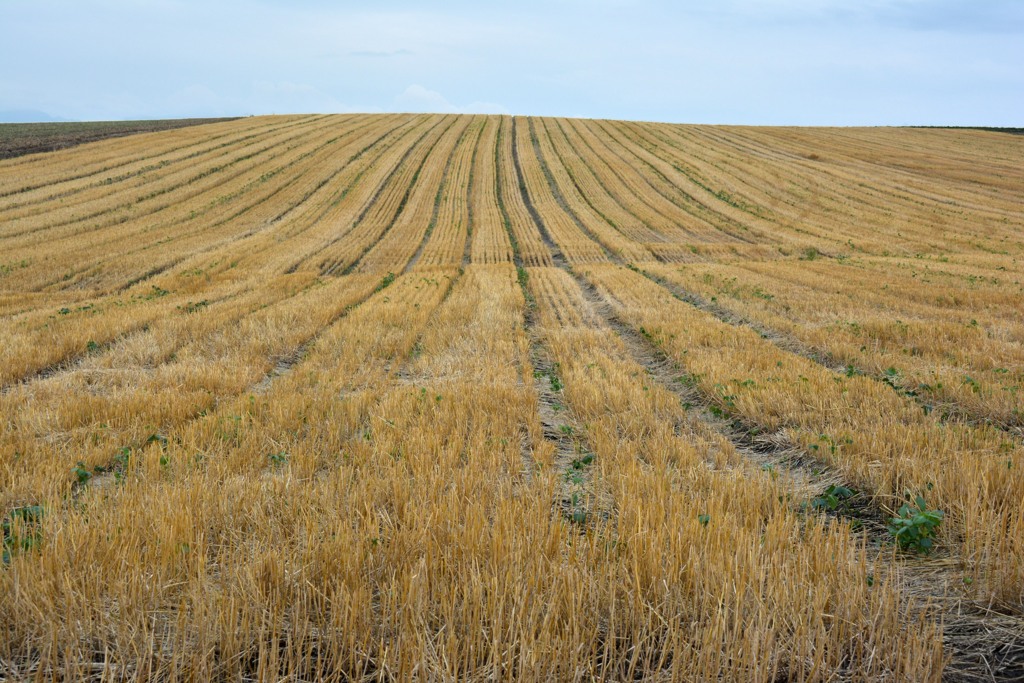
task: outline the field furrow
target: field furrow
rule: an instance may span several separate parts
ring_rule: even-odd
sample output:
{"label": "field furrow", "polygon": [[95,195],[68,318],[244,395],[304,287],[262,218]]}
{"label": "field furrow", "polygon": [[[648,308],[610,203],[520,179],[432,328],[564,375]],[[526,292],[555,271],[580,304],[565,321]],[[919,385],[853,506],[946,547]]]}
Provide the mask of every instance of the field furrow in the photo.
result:
{"label": "field furrow", "polygon": [[462,264],[470,243],[470,226],[472,206],[471,181],[478,152],[483,121],[472,121],[449,158],[443,178],[434,199],[434,209],[416,254],[410,262],[410,267],[419,263],[432,266],[450,266]]}
{"label": "field furrow", "polygon": [[[876,506],[869,505],[841,470],[833,469],[817,448],[801,447],[782,433],[763,434],[743,429],[744,425],[719,407],[720,396],[701,387],[694,377],[686,374],[681,365],[667,356],[661,344],[644,328],[634,329],[620,320],[615,309],[622,304],[603,298],[596,287],[578,274],[577,280],[592,309],[602,317],[624,343],[635,362],[644,368],[649,380],[677,395],[688,413],[691,439],[719,457],[724,453],[733,454],[732,461],[767,472],[772,480],[781,479],[787,491],[784,498],[803,514],[839,518],[871,548],[884,546],[887,537],[886,518]],[[963,595],[963,577],[958,568],[942,563],[905,562],[897,555],[882,552],[873,561],[871,571],[877,576],[898,576],[903,585],[900,600],[906,603],[926,601],[940,609],[945,656],[950,657],[947,674],[968,676],[979,667],[988,667],[990,671],[1012,671],[1022,663],[1017,640],[1024,631],[1024,616],[1017,614],[993,616],[987,600],[979,601],[976,595]]]}
{"label": "field furrow", "polygon": [[382,132],[375,130],[358,140],[362,147],[357,150],[353,147],[335,152],[339,156],[353,152],[348,158],[331,157],[323,160],[314,176],[290,192],[287,201],[278,200],[257,205],[260,215],[255,212],[245,214],[243,222],[217,242],[184,252],[184,257],[173,265],[179,273],[199,268],[207,272],[237,267],[246,272],[250,270],[273,274],[288,272],[298,247],[323,240],[332,233],[336,221],[347,212],[351,213],[367,195],[367,185],[363,183],[366,176],[382,163],[387,163],[389,151],[396,147],[400,149],[403,141],[416,130],[414,119],[406,119]]}
{"label": "field furrow", "polygon": [[978,130],[705,126],[501,115],[349,114],[245,118],[210,123],[138,122],[138,130],[180,126],[0,161],[0,680],[703,681],[1014,681],[1024,671],[1024,137]]}
{"label": "field furrow", "polygon": [[498,144],[494,151],[496,168],[497,200],[511,247],[519,256],[519,260],[525,265],[551,265],[551,241],[540,232],[527,202],[528,198],[518,161],[518,148],[516,132],[516,119],[511,117],[503,117],[498,133]]}
{"label": "field furrow", "polygon": [[[178,310],[174,319],[166,318],[144,332],[126,337],[103,352],[49,377],[14,388],[0,396],[8,418],[3,437],[3,490],[16,500],[53,499],[67,492],[76,480],[76,462],[87,480],[98,465],[100,474],[122,449],[141,449],[153,435],[160,435],[259,383],[283,359],[287,359],[358,302],[370,295],[379,284],[371,278],[348,279],[325,286],[306,276],[290,276],[247,296]],[[39,423],[29,418],[33,411],[47,415],[47,432],[41,435]],[[28,414],[14,410],[15,405],[31,409]]]}
{"label": "field furrow", "polygon": [[[140,329],[160,317],[199,301],[207,301],[218,296],[218,285],[251,287],[250,278],[261,277],[256,265],[260,263],[253,240],[234,240],[219,253],[205,254],[199,250],[174,274],[137,285],[127,292],[59,308],[16,317],[10,321],[0,380],[1,385],[68,361],[123,335]],[[272,238],[265,248],[270,249],[281,244]]]}
{"label": "field furrow", "polygon": [[[911,303],[900,295],[910,280],[914,289],[926,289],[927,270],[921,269],[922,280],[889,277],[880,287],[877,272],[862,277],[846,268],[825,263],[807,277],[807,266],[796,268],[782,261],[762,274],[739,268],[698,267],[693,270],[668,270],[652,264],[648,271],[676,283],[707,301],[713,299],[718,307],[760,326],[771,335],[786,335],[832,366],[877,377],[941,415],[958,416],[977,422],[985,421],[1024,436],[1024,373],[1024,330],[1019,321],[992,316],[985,305],[949,305],[944,302],[961,299],[960,291],[934,287],[936,303]],[[1024,296],[1015,296],[1018,306],[1024,306]]]}
{"label": "field furrow", "polygon": [[[360,272],[387,272],[395,268],[395,264],[403,266],[414,258],[419,247],[429,237],[428,233],[432,231],[432,222],[438,219],[440,203],[448,173],[457,158],[459,148],[471,155],[472,147],[472,136],[468,134],[471,118],[461,116],[430,151],[412,177],[410,186],[403,195],[394,219],[379,232],[370,232],[368,245],[358,262]],[[366,227],[371,230],[378,227],[366,222]],[[459,243],[459,257],[465,241]]]}
{"label": "field furrow", "polygon": [[[194,143],[164,151],[158,146],[150,154],[131,162],[110,167],[71,181],[58,180],[30,190],[24,190],[5,195],[0,203],[0,217],[5,221],[47,213],[53,210],[54,202],[62,204],[72,203],[78,207],[114,194],[124,198],[128,189],[151,187],[160,183],[184,163],[199,165],[207,158],[247,143],[268,138],[279,129],[292,128],[300,124],[295,122],[275,125],[262,120],[258,125],[213,136],[208,134],[199,136]],[[0,169],[0,177],[5,176],[4,169]]]}
{"label": "field furrow", "polygon": [[450,133],[456,122],[456,118],[445,118],[437,121],[418,139],[415,146],[405,151],[398,163],[384,178],[374,194],[353,221],[332,238],[326,249],[316,255],[321,273],[327,275],[350,272],[375,245],[377,239],[386,234],[402,215],[427,159],[442,140],[454,142]]}
{"label": "field furrow", "polygon": [[[128,213],[102,226],[59,236],[41,235],[33,238],[33,242],[11,251],[13,257],[22,259],[31,266],[12,274],[31,288],[87,288],[96,283],[102,288],[105,282],[118,277],[104,273],[104,263],[116,244],[123,250],[125,243],[138,245],[136,251],[172,243],[180,235],[189,235],[189,231],[183,228],[191,224],[195,232],[211,226],[225,230],[231,228],[223,227],[246,210],[259,205],[278,183],[288,182],[290,176],[282,171],[325,144],[308,133],[306,142],[294,141],[286,149],[266,152],[274,157],[283,157],[282,165],[275,168],[259,168],[259,161],[248,160],[243,166],[216,181],[216,172],[205,195],[178,197],[173,201],[152,208],[155,213],[143,209],[138,217],[129,216],[135,211],[129,206]],[[147,265],[139,264],[136,278],[154,269]],[[40,249],[42,245],[62,248],[55,251]],[[211,238],[218,234],[212,229],[208,231]],[[237,206],[243,201],[241,212]]]}
{"label": "field furrow", "polygon": [[537,122],[526,118],[522,135],[518,138],[519,148],[518,158],[522,175],[522,182],[553,241],[557,243],[569,262],[607,261],[611,258],[646,261],[652,259],[650,252],[621,232],[598,213],[585,201],[579,188],[551,146],[549,137],[542,130],[538,132]]}
{"label": "field furrow", "polygon": [[280,157],[311,141],[315,135],[328,127],[330,122],[323,119],[307,119],[295,126],[285,127],[235,148],[218,149],[213,156],[194,166],[176,169],[166,177],[127,193],[112,192],[96,201],[79,204],[74,202],[39,215],[13,220],[6,226],[5,237],[20,238],[11,241],[15,244],[31,244],[38,241],[86,234],[163,212],[182,202],[215,192],[228,181],[260,168],[262,164]]}
{"label": "field furrow", "polygon": [[625,150],[618,149],[588,127],[579,123],[560,119],[559,124],[566,133],[566,139],[587,150],[583,162],[588,163],[600,178],[603,190],[611,195],[617,204],[639,217],[649,219],[661,234],[654,243],[665,260],[694,261],[692,247],[695,243],[722,242],[740,244],[738,240],[718,230],[695,215],[691,208],[674,201],[669,193],[663,193],[653,179],[645,177],[630,165]]}
{"label": "field furrow", "polygon": [[153,157],[189,150],[210,148],[212,142],[234,140],[260,134],[263,130],[273,127],[295,125],[306,117],[291,116],[269,121],[261,116],[242,123],[236,120],[226,124],[215,124],[199,129],[181,130],[152,134],[146,140],[147,144],[140,146],[138,137],[133,136],[86,145],[63,151],[59,155],[47,154],[25,156],[0,162],[3,181],[0,197],[5,198],[15,194],[28,193],[38,189],[52,186],[61,189],[70,189],[65,184],[80,185],[84,179],[86,186],[97,180],[105,183],[108,176],[119,180],[121,173],[111,176],[103,175],[115,171],[121,171],[129,166]]}
{"label": "field furrow", "polygon": [[857,488],[871,494],[882,509],[895,512],[909,496],[920,496],[947,514],[942,534],[964,572],[971,575],[969,591],[1018,609],[1022,603],[1022,554],[1018,539],[1024,539],[1024,506],[1018,494],[1024,484],[1020,469],[1011,464],[1021,457],[1024,448],[993,429],[943,424],[911,400],[892,391],[886,384],[866,377],[834,373],[805,358],[779,348],[747,328],[734,326],[672,297],[669,292],[640,275],[619,267],[591,268],[585,272],[620,305],[621,318],[635,328],[643,327],[708,395],[715,395],[718,409],[741,420],[761,432],[783,432],[790,441],[814,451],[842,471]]}
{"label": "field furrow", "polygon": [[[614,542],[633,567],[629,578],[642,604],[658,604],[661,619],[648,625],[649,640],[632,644],[648,662],[643,668],[660,668],[680,679],[705,678],[722,665],[732,679],[806,678],[810,659],[801,650],[808,629],[828,627],[814,624],[815,605],[803,602],[800,592],[781,587],[803,585],[808,567],[788,556],[786,538],[800,538],[826,552],[838,582],[830,589],[816,576],[816,591],[828,590],[832,606],[844,615],[850,629],[849,641],[830,628],[835,660],[823,665],[835,672],[846,657],[860,670],[859,639],[888,643],[905,651],[877,663],[877,675],[898,671],[909,658],[917,676],[933,676],[939,660],[927,635],[932,627],[908,617],[909,630],[880,628],[846,591],[866,581],[852,577],[868,571],[866,559],[847,527],[805,519],[786,504],[785,485],[766,471],[745,467],[727,441],[698,436],[689,426],[689,418],[677,398],[631,358],[624,345],[591,308],[577,284],[565,271],[530,269],[530,290],[535,293],[541,332],[559,366],[559,376],[565,387],[566,408],[578,415],[596,455],[590,464],[614,501],[615,517],[606,527],[597,520],[594,534]],[[900,611],[896,579],[871,599],[891,602],[883,609]],[[708,634],[697,642],[688,636],[680,650],[664,634],[678,629]],[[745,656],[733,648],[747,637],[761,639],[751,648],[758,656]],[[732,622],[722,622],[718,605],[734,601]],[[705,670],[709,651],[723,652],[724,660]],[[741,607],[742,595],[760,594],[759,602]],[[630,674],[629,670],[604,674],[616,679]],[[686,560],[699,547],[699,559]],[[769,584],[759,572],[770,572]],[[774,596],[772,584],[782,589]]]}
{"label": "field furrow", "polygon": [[498,144],[502,119],[488,117],[484,125],[471,173],[468,223],[471,241],[470,261],[477,264],[506,263],[513,261],[512,244],[510,238],[511,232],[500,197],[498,170]]}

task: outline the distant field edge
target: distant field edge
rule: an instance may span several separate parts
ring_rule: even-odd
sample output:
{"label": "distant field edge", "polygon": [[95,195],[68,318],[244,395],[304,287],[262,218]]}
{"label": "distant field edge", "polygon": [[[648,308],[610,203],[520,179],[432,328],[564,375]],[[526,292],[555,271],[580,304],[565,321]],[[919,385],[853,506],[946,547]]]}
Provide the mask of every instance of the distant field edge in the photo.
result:
{"label": "distant field edge", "polygon": [[119,121],[21,123],[0,123],[0,159],[8,159],[29,154],[61,150],[90,142],[140,133],[161,131],[191,126],[235,120],[242,117],[224,117],[220,118],[197,118]]}
{"label": "distant field edge", "polygon": [[909,128],[933,129],[956,130],[976,130],[992,132],[999,132],[1017,135],[1024,135],[1024,128],[1020,127],[1003,127],[981,126],[906,126]]}

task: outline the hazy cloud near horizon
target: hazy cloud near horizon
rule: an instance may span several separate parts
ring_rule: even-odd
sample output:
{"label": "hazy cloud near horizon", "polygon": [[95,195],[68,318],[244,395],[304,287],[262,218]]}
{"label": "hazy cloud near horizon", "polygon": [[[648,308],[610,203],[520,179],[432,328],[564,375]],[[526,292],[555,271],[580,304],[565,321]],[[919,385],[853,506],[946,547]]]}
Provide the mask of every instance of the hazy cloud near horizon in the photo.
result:
{"label": "hazy cloud near horizon", "polygon": [[658,2],[643,0],[557,0],[508,3],[381,1],[371,4],[321,0],[224,0],[214,3],[191,0],[2,0],[0,13],[5,39],[0,45],[0,113],[68,119],[121,119],[306,112],[407,111],[532,114],[714,123],[837,125],[969,125],[1024,126],[1024,3],[1017,0],[719,0],[715,2]]}

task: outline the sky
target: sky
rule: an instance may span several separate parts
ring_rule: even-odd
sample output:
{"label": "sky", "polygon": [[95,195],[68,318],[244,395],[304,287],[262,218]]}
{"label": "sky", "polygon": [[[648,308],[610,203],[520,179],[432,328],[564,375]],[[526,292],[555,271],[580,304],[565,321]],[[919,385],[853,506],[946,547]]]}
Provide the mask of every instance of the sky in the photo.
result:
{"label": "sky", "polygon": [[0,0],[0,120],[102,120],[341,112],[437,112],[500,113],[696,123],[779,125],[945,125],[1024,126],[1024,0],[553,0],[412,2],[408,0]]}

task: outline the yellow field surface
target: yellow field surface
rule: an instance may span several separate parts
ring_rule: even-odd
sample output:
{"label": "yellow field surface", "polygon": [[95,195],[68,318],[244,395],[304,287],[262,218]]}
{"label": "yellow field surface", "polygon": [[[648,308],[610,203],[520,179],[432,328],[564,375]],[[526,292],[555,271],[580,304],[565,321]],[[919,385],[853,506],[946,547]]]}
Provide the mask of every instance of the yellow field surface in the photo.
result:
{"label": "yellow field surface", "polygon": [[0,680],[842,681],[1019,680],[1024,677],[1024,137],[997,132],[929,129],[746,128],[497,116],[341,115],[257,117],[126,137],[0,162]]}

